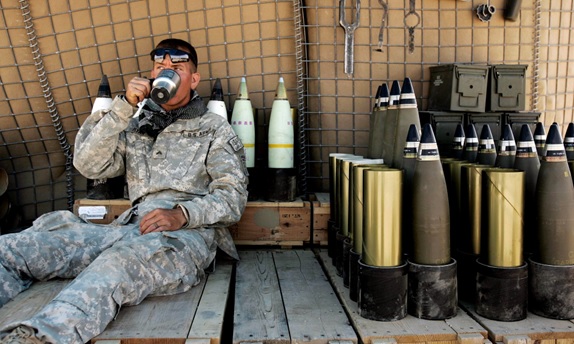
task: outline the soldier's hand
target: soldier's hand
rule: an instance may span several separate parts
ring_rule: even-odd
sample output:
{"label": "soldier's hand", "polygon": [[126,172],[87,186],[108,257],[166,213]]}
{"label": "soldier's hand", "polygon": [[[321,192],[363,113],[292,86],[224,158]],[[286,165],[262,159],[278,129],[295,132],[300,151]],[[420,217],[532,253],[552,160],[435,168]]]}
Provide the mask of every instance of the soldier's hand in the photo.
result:
{"label": "soldier's hand", "polygon": [[125,97],[129,104],[135,107],[137,103],[141,101],[148,96],[151,90],[150,80],[145,78],[135,77],[128,83],[126,90]]}
{"label": "soldier's hand", "polygon": [[156,209],[146,214],[142,219],[140,223],[140,233],[145,234],[153,232],[170,231],[181,229],[187,221],[183,213],[182,209],[178,208],[172,209]]}

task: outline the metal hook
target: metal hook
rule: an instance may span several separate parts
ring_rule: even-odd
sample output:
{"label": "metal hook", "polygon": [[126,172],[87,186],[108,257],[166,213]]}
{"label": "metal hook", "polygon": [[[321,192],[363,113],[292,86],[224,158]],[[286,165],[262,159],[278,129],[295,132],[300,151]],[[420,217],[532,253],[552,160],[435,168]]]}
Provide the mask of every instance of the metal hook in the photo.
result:
{"label": "metal hook", "polygon": [[383,9],[383,12],[381,21],[381,25],[379,30],[378,39],[378,48],[374,50],[381,52],[383,51],[384,32],[385,24],[388,14],[388,5],[385,0],[378,0],[379,3]]}
{"label": "metal hook", "polygon": [[340,12],[339,21],[340,25],[344,28],[345,32],[345,58],[344,65],[345,73],[349,76],[353,75],[354,52],[354,32],[360,24],[360,16],[361,0],[356,0],[355,15],[355,19],[352,23],[348,23],[346,19],[345,6],[346,0],[340,0],[339,8]]}

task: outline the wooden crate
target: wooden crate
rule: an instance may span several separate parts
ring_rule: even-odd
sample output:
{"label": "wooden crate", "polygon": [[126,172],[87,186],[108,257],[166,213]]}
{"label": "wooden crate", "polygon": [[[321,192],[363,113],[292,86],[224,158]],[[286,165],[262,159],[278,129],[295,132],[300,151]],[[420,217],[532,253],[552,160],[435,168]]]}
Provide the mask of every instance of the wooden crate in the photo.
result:
{"label": "wooden crate", "polygon": [[[292,246],[301,246],[311,241],[312,229],[311,217],[313,211],[312,207],[317,205],[322,212],[325,208],[320,201],[310,202],[299,198],[292,202],[279,202],[253,201],[247,202],[246,208],[239,222],[229,227],[231,233],[237,245],[269,245]],[[77,216],[80,211],[97,207],[104,207],[106,215],[98,219],[91,219],[92,222],[106,224],[111,222],[130,206],[129,200],[120,199],[116,200],[100,200],[80,199],[74,203],[74,212]],[[313,236],[314,243],[326,244],[327,239],[326,222],[319,217],[321,223],[318,230]]]}
{"label": "wooden crate", "polygon": [[312,212],[313,224],[313,233],[314,243],[323,246],[328,246],[328,222],[330,218],[330,199],[329,193],[316,193],[309,196],[312,206],[313,214]]}
{"label": "wooden crate", "polygon": [[131,207],[130,201],[126,199],[99,200],[85,199],[80,199],[75,201],[73,209],[74,214],[78,215],[82,212],[89,211],[97,212],[101,209],[105,210],[105,215],[92,218],[89,218],[91,222],[102,224],[108,224],[110,223],[126,210]]}
{"label": "wooden crate", "polygon": [[269,245],[292,246],[300,246],[310,241],[311,236],[310,232],[311,228],[311,203],[300,199],[290,202],[276,202],[254,201],[248,202],[246,208],[240,221],[229,228],[234,240],[237,245]]}

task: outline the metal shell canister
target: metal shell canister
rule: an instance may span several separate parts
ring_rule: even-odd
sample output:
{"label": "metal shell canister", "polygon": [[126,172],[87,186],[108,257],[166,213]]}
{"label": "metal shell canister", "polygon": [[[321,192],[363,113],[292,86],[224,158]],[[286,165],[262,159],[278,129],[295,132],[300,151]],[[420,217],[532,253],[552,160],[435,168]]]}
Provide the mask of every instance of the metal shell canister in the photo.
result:
{"label": "metal shell canister", "polygon": [[482,216],[481,211],[482,203],[482,171],[494,167],[487,165],[469,164],[461,166],[461,207],[460,212],[462,220],[462,224],[459,233],[457,246],[463,252],[475,255],[479,255],[481,251],[481,220]]}
{"label": "metal shell canister", "polygon": [[524,198],[524,172],[513,169],[491,168],[482,171],[482,237],[481,254],[483,258],[483,262],[490,266],[503,267],[518,267],[524,265],[523,252],[523,220]]}
{"label": "metal shell canister", "polygon": [[372,168],[382,168],[386,167],[382,164],[382,159],[366,159],[353,162],[351,166],[351,205],[349,220],[350,218],[350,223],[349,223],[354,252],[358,254],[362,254],[363,230],[363,222],[364,196],[363,189],[364,185],[363,180],[363,171]]}
{"label": "metal shell canister", "polygon": [[337,160],[337,165],[338,185],[337,189],[338,195],[338,219],[339,231],[343,236],[348,237],[349,235],[349,227],[350,183],[350,174],[351,162],[364,159],[360,156],[352,156],[348,157],[343,157]]}
{"label": "metal shell canister", "polygon": [[338,209],[337,205],[339,200],[338,197],[338,177],[337,160],[344,157],[350,157],[355,155],[344,153],[329,153],[329,172],[330,210],[330,218],[335,221],[338,221],[338,217],[337,213]]}
{"label": "metal shell canister", "polygon": [[366,265],[384,267],[397,266],[401,264],[402,257],[401,242],[402,200],[402,188],[403,172],[397,169],[385,168],[376,169],[372,168],[363,171],[363,195],[364,199],[363,226],[363,239],[362,260]]}

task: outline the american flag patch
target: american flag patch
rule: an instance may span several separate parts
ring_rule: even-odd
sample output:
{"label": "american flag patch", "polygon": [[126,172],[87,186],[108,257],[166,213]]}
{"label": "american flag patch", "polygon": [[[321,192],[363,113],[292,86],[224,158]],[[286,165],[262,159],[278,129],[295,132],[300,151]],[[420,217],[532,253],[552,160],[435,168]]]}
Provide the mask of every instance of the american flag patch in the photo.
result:
{"label": "american flag patch", "polygon": [[236,152],[243,148],[243,144],[242,143],[238,136],[235,136],[228,141],[229,144],[235,152]]}

